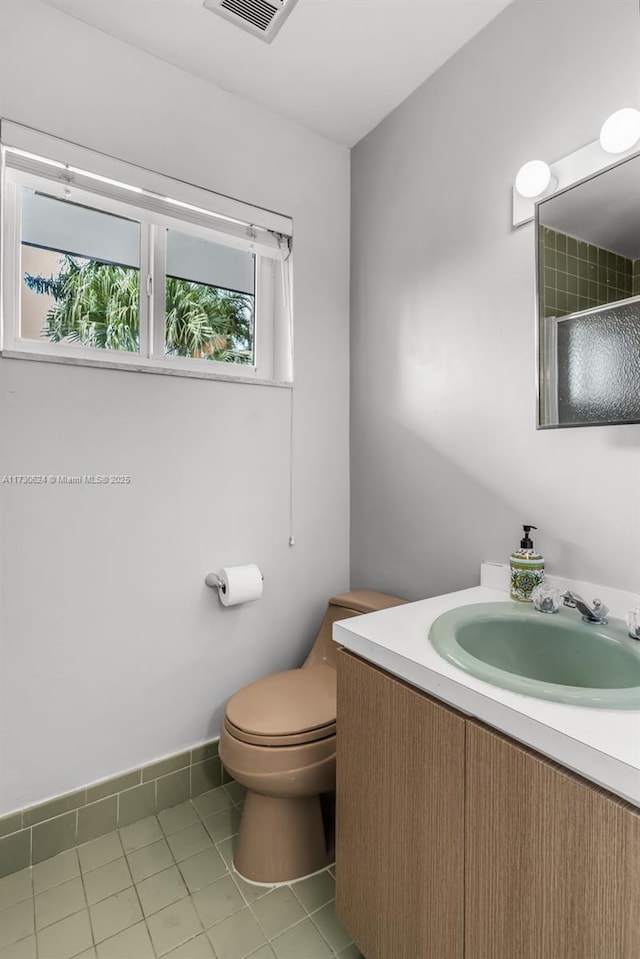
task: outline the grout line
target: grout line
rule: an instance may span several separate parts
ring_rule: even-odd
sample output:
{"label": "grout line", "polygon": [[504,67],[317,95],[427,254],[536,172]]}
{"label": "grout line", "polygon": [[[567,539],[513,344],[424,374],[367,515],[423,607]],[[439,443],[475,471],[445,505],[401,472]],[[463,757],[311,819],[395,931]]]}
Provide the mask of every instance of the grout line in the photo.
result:
{"label": "grout line", "polygon": [[36,959],[38,959],[39,953],[39,944],[36,925],[35,910],[35,892],[33,880],[33,867],[29,865],[30,873],[30,879],[32,895],[31,899],[32,905],[33,934],[34,935],[36,954]]}
{"label": "grout line", "polygon": [[80,873],[80,878],[82,886],[85,902],[91,937],[92,947],[95,951],[96,947],[96,944],[93,927],[92,919],[90,911],[86,889],[84,875],[77,851],[76,854],[78,861],[78,865]]}
{"label": "grout line", "polygon": [[[134,884],[140,905],[143,917],[143,921],[149,937],[154,956],[158,957],[158,955],[148,922],[148,918],[142,906],[137,888],[137,883],[134,882]],[[167,841],[167,837],[163,830],[162,825],[158,819],[156,814],[154,817],[158,823],[160,829],[162,833],[162,839],[169,850],[169,854],[172,860],[174,865],[178,865],[171,847]],[[153,877],[159,873],[153,873]],[[147,848],[145,846],[138,848]],[[147,876],[146,878],[151,878],[151,876]],[[183,878],[180,870],[179,870],[182,878]],[[152,844],[147,843],[147,846]],[[154,840],[155,842],[160,840]],[[166,868],[172,868],[171,866]],[[161,872],[165,870],[160,870]]]}

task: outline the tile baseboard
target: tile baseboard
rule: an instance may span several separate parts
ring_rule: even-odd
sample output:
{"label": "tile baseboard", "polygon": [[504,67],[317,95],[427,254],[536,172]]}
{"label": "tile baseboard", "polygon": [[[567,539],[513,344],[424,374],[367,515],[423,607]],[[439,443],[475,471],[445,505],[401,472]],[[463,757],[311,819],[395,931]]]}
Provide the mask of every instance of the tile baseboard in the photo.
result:
{"label": "tile baseboard", "polygon": [[232,780],[221,764],[218,753],[218,739],[216,739],[152,763],[0,818],[0,878],[49,858],[74,846],[83,843],[211,790]]}

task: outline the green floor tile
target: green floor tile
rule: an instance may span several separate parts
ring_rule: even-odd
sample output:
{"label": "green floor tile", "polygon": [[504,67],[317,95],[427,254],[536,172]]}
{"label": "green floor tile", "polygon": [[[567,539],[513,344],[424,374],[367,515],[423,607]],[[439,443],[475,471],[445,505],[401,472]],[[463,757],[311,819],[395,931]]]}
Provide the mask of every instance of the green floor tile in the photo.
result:
{"label": "green floor tile", "polygon": [[132,823],[124,827],[119,830],[121,842],[124,850],[127,854],[165,838],[158,820],[155,816],[151,816]]}
{"label": "green floor tile", "polygon": [[107,835],[98,838],[78,847],[78,852],[82,873],[88,872],[123,856],[123,849],[117,832],[113,832]]}
{"label": "green floor tile", "polygon": [[139,882],[173,865],[174,859],[165,838],[128,853],[127,858],[134,882]]}
{"label": "green floor tile", "polygon": [[328,870],[314,876],[291,884],[294,893],[308,912],[312,913],[334,899],[335,895],[335,879]]}
{"label": "green floor tile", "polygon": [[130,927],[110,938],[98,944],[97,949],[98,959],[155,959],[155,954],[145,922],[140,922]]}
{"label": "green floor tile", "polygon": [[352,940],[350,935],[344,929],[336,917],[335,912],[334,903],[332,902],[323,907],[312,915],[312,919],[324,937],[335,951],[337,951],[351,944]]}
{"label": "green floor tile", "polygon": [[192,856],[212,846],[212,842],[211,838],[201,822],[197,821],[179,832],[173,833],[167,836],[167,840],[176,861],[179,862]]}
{"label": "green floor tile", "polygon": [[8,907],[0,913],[0,948],[10,945],[26,937],[34,932],[34,912],[32,900],[29,899]]}
{"label": "green floor tile", "polygon": [[27,868],[10,875],[0,880],[0,911],[12,905],[30,898],[33,894],[32,885],[31,869]]}
{"label": "green floor tile", "polygon": [[35,915],[36,929],[39,930],[86,908],[83,884],[79,876],[35,896]]}
{"label": "green floor tile", "polygon": [[185,802],[172,808],[166,809],[159,812],[157,817],[161,825],[164,832],[167,836],[184,829],[190,825],[199,822],[199,818],[193,805],[189,802]]}
{"label": "green floor tile", "polygon": [[119,892],[124,890],[132,885],[132,878],[126,860],[122,857],[84,874],[84,884],[87,902],[90,906]]}
{"label": "green floor tile", "polygon": [[230,807],[204,819],[203,823],[212,840],[217,843],[237,834],[239,831],[241,816],[240,812],[234,805]]}
{"label": "green floor tile", "polygon": [[278,959],[331,959],[333,951],[310,919],[306,919],[290,929],[272,941],[271,945]]}
{"label": "green floor tile", "polygon": [[209,885],[226,874],[227,870],[225,862],[214,847],[210,847],[195,855],[180,862],[179,867],[190,893],[193,893]]}
{"label": "green floor tile", "polygon": [[187,941],[193,938],[203,931],[202,926],[192,903],[189,899],[183,899],[150,916],[147,921],[152,940],[157,956],[161,956]]}
{"label": "green floor tile", "polygon": [[39,959],[70,959],[82,952],[91,949],[93,944],[88,913],[84,910],[60,921],[37,933]]}
{"label": "green floor tile", "polygon": [[219,813],[233,805],[233,801],[225,790],[221,787],[209,791],[195,797],[191,802],[197,811],[199,816],[204,820],[208,817]]}
{"label": "green floor tile", "polygon": [[204,928],[208,928],[246,907],[244,900],[230,876],[227,875],[195,893],[191,897]]}
{"label": "green floor tile", "polygon": [[251,954],[250,959],[276,959],[275,953],[273,951],[270,945],[266,945],[259,948],[257,952]]}
{"label": "green floor tile", "polygon": [[32,935],[4,948],[0,948],[0,959],[36,959],[37,953],[36,937]]}
{"label": "green floor tile", "polygon": [[352,943],[344,949],[337,953],[338,959],[363,959],[362,955],[356,945]]}
{"label": "green floor tile", "polygon": [[73,848],[58,855],[35,865],[32,870],[34,893],[37,894],[80,875],[80,867],[77,849]]}
{"label": "green floor tile", "polygon": [[244,959],[250,955],[266,942],[264,934],[247,906],[243,909],[209,929],[208,934],[218,959]]}
{"label": "green floor tile", "polygon": [[165,959],[215,959],[213,950],[209,940],[205,933],[200,934],[167,954]]}
{"label": "green floor tile", "polygon": [[305,917],[306,912],[290,888],[285,886],[274,890],[256,901],[251,906],[252,912],[265,934],[266,938],[270,940],[280,934]]}
{"label": "green floor tile", "polygon": [[275,887],[248,882],[241,877],[236,872],[232,872],[232,878],[242,894],[245,901],[249,904],[266,895]]}
{"label": "green floor tile", "polygon": [[132,887],[89,907],[89,911],[95,942],[98,943],[114,936],[125,929],[139,922],[143,917],[136,892]]}
{"label": "green floor tile", "polygon": [[188,896],[188,891],[178,868],[174,865],[168,869],[158,873],[138,883],[136,887],[144,914],[148,916],[179,900]]}

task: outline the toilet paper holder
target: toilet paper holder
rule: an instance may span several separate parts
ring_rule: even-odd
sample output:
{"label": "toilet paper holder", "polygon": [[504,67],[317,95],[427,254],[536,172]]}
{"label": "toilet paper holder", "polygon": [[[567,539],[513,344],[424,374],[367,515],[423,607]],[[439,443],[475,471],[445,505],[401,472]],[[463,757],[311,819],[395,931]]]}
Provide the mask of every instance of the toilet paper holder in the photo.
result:
{"label": "toilet paper holder", "polygon": [[[219,592],[226,593],[226,584],[220,580],[218,574],[214,572],[210,572],[205,577],[204,583],[211,588],[217,588]],[[264,581],[264,575],[261,575],[262,581]]]}
{"label": "toilet paper holder", "polygon": [[227,587],[225,585],[219,578],[216,572],[211,572],[206,575],[205,580],[206,585],[212,588],[216,588],[220,591],[225,592]]}

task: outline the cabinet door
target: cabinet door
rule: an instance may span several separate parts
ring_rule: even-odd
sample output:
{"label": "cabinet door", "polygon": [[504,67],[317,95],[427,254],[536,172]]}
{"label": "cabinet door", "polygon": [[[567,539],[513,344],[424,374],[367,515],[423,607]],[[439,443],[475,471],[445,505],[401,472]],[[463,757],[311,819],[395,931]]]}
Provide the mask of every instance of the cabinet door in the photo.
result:
{"label": "cabinet door", "polygon": [[467,722],[466,918],[466,959],[637,959],[640,954],[640,814],[635,808],[534,753],[473,722]]}
{"label": "cabinet door", "polygon": [[465,720],[419,692],[347,652],[340,651],[338,667],[337,758],[337,913],[367,959],[463,959],[464,758]]}

